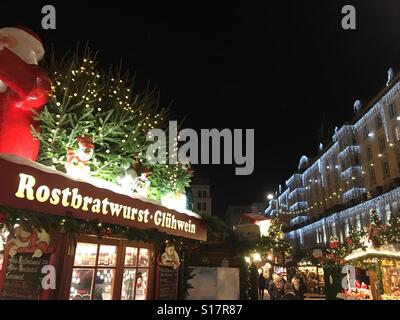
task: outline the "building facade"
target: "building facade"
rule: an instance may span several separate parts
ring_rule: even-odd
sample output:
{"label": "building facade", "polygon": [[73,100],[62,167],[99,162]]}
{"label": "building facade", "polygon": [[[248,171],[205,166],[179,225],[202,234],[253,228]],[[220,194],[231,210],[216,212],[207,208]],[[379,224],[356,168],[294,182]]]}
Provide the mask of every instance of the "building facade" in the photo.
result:
{"label": "building facade", "polygon": [[286,236],[291,242],[302,248],[309,248],[323,246],[331,236],[336,236],[341,242],[345,241],[351,227],[363,227],[369,223],[369,210],[374,207],[384,221],[388,220],[391,214],[397,214],[400,188],[400,77],[389,79],[386,87],[368,104],[362,107],[359,100],[353,105],[356,115],[354,119],[340,128],[336,128],[331,142],[324,146],[320,144],[320,152],[314,159],[302,156],[297,171],[286,182],[285,188],[269,203],[266,214],[279,216],[289,224],[290,228]]}
{"label": "building facade", "polygon": [[210,183],[209,179],[200,176],[200,175],[196,174],[192,181],[191,187],[192,195],[193,211],[202,215],[212,215],[212,201],[210,189]]}

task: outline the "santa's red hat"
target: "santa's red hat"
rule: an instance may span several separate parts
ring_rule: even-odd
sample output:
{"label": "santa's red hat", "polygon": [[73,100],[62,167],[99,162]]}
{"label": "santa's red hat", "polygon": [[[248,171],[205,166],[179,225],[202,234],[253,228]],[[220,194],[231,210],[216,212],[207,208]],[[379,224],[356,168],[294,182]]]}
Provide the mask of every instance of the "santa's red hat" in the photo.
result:
{"label": "santa's red hat", "polygon": [[15,38],[18,41],[24,41],[25,44],[31,46],[33,51],[36,53],[37,59],[38,61],[42,59],[44,55],[44,49],[43,44],[41,39],[35,32],[28,28],[20,26],[13,27],[6,27],[0,29],[0,35],[5,34]]}

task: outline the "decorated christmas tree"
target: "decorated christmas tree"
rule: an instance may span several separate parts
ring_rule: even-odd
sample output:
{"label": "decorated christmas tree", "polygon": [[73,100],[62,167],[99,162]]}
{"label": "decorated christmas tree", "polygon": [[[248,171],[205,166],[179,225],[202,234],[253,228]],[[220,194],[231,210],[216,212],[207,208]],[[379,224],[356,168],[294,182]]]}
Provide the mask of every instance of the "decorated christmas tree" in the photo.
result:
{"label": "decorated christmas tree", "polygon": [[81,53],[77,51],[66,55],[61,59],[53,55],[45,67],[52,80],[52,93],[50,101],[36,117],[41,123],[41,131],[35,133],[41,144],[38,162],[61,171],[66,171],[80,178],[85,175],[113,182],[129,181],[137,187],[141,183],[147,191],[141,195],[158,200],[164,195],[182,193],[190,181],[191,171],[181,165],[153,164],[146,159],[146,151],[152,142],[146,141],[146,136],[152,128],[167,129],[170,114],[169,109],[159,106],[159,92],[148,88],[142,92],[136,91],[134,79],[127,73],[123,73],[120,68],[111,68],[104,72],[99,66],[95,54],[87,48]]}
{"label": "decorated christmas tree", "polygon": [[271,251],[275,255],[280,255],[284,262],[286,256],[292,252],[292,246],[284,238],[284,232],[282,231],[283,223],[279,219],[275,218],[271,222],[270,228],[269,228],[267,236],[261,238],[261,242],[260,244],[261,248],[265,251]]}
{"label": "decorated christmas tree", "polygon": [[372,243],[374,247],[378,248],[383,244],[384,240],[382,237],[384,233],[385,227],[377,212],[373,207],[370,211],[370,224],[368,234],[368,238]]}
{"label": "decorated christmas tree", "polygon": [[389,244],[399,244],[400,242],[400,216],[396,216],[392,214],[390,219],[389,221],[389,225],[386,231],[384,236],[386,241],[385,242]]}

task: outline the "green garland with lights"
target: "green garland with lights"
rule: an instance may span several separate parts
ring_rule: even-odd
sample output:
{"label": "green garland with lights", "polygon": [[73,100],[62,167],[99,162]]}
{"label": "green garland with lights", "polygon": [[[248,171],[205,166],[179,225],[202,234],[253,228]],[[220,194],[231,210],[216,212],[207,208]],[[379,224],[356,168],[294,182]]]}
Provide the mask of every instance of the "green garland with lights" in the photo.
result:
{"label": "green garland with lights", "polygon": [[22,225],[25,230],[31,231],[34,229],[43,229],[49,232],[52,230],[64,232],[70,237],[73,238],[80,234],[91,234],[100,237],[112,236],[126,239],[130,241],[152,242],[158,245],[167,240],[170,236],[155,229],[144,230],[135,228],[103,223],[97,220],[84,220],[78,219],[68,216],[59,216],[23,209],[0,206],[0,212],[7,217],[2,224],[9,230],[13,230],[13,226],[17,224]]}
{"label": "green garland with lights", "polygon": [[[146,158],[146,151],[151,143],[145,140],[147,133],[154,128],[166,130],[171,115],[169,109],[159,106],[159,92],[148,87],[142,92],[137,92],[134,80],[128,73],[123,73],[121,68],[111,68],[107,71],[100,70],[96,55],[88,47],[82,52],[78,51],[67,54],[60,58],[53,53],[44,66],[52,79],[52,92],[50,101],[36,117],[41,124],[41,132],[34,132],[35,137],[40,140],[40,153],[37,162],[61,171],[65,171],[66,155],[68,148],[77,148],[76,137],[86,135],[93,139],[94,149],[94,154],[90,162],[91,176],[114,182],[122,175],[123,169],[129,167],[134,161],[138,161],[145,167],[151,169],[149,197],[158,201],[164,195],[170,193],[174,194],[183,192],[190,183],[192,172],[180,164],[150,164]],[[173,148],[178,148],[176,143]]]}

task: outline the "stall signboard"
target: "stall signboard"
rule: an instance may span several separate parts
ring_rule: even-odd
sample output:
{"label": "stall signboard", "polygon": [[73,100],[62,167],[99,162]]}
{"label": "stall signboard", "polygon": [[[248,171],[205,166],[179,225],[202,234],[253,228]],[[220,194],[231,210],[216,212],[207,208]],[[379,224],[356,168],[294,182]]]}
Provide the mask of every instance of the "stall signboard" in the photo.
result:
{"label": "stall signboard", "polygon": [[7,243],[4,250],[4,259],[0,275],[0,300],[44,300],[49,299],[55,288],[55,283],[51,283],[55,278],[55,274],[51,274],[54,269],[56,258],[56,242],[51,243],[50,235],[44,230],[35,230],[29,231],[18,225]]}
{"label": "stall signboard", "polygon": [[167,208],[157,203],[134,197],[105,188],[100,187],[92,183],[85,181],[73,179],[62,173],[30,161],[13,156],[0,155],[0,168],[2,184],[6,187],[0,189],[0,205],[57,215],[89,220],[97,220],[106,223],[143,229],[156,229],[162,232],[175,236],[204,241],[207,237],[207,229],[203,220],[195,213],[181,212]]}
{"label": "stall signboard", "polygon": [[156,277],[157,281],[156,286],[156,300],[177,300],[178,296],[178,281],[179,277],[178,270],[171,267],[159,266],[157,268],[157,273]]}

